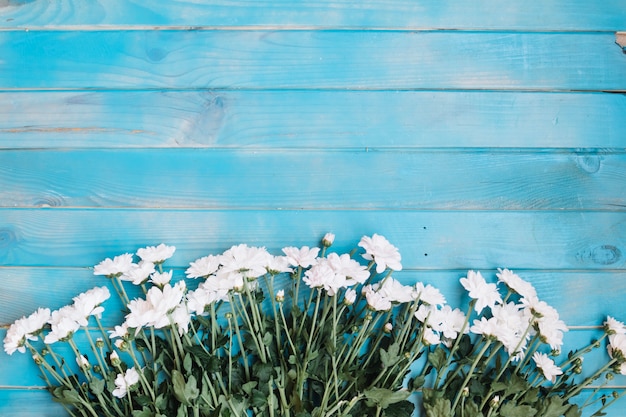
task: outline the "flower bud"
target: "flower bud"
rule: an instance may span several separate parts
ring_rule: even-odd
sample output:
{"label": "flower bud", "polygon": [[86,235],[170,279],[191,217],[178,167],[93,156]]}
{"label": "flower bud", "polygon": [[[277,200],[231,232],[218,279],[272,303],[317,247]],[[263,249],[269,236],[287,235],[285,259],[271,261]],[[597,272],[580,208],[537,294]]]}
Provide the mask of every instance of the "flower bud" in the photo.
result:
{"label": "flower bud", "polygon": [[276,302],[281,303],[283,302],[285,298],[285,294],[284,290],[279,290],[276,294],[275,298]]}
{"label": "flower bud", "polygon": [[97,338],[96,343],[95,342],[96,346],[96,347],[101,348],[105,347],[104,346],[104,342],[102,338]]}
{"label": "flower bud", "polygon": [[496,408],[498,406],[499,402],[499,397],[500,396],[496,395],[491,399],[490,403],[490,407],[492,408]]}
{"label": "flower bud", "polygon": [[102,372],[102,367],[101,369],[100,365],[94,365],[93,370],[96,373],[101,374]]}
{"label": "flower bud", "polygon": [[392,332],[393,328],[393,327],[392,323],[386,323],[383,329],[384,332],[389,334],[390,333]]}
{"label": "flower bud", "polygon": [[613,380],[614,376],[614,374],[609,372],[609,373],[606,374],[606,379],[609,380]]}
{"label": "flower bud", "polygon": [[34,354],[32,357],[34,361],[37,365],[41,365],[43,362],[43,358],[38,354]]}
{"label": "flower bud", "polygon": [[231,319],[233,318],[233,314],[231,312],[227,312],[226,314],[225,312],[225,318],[230,320]]}
{"label": "flower bud", "polygon": [[469,397],[469,389],[468,387],[464,387],[463,391],[462,392],[462,396],[465,397]]}
{"label": "flower bud", "polygon": [[294,369],[290,369],[287,374],[290,379],[295,381],[297,377],[297,373]]}
{"label": "flower bud", "polygon": [[41,356],[45,356],[49,354],[49,349],[44,347],[45,348],[42,348],[41,352]]}
{"label": "flower bud", "polygon": [[327,248],[331,246],[333,244],[335,237],[335,235],[331,233],[326,233],[322,240],[322,245]]}
{"label": "flower bud", "polygon": [[114,351],[110,354],[109,358],[112,365],[117,367],[118,366],[121,364],[121,361],[117,352]]}

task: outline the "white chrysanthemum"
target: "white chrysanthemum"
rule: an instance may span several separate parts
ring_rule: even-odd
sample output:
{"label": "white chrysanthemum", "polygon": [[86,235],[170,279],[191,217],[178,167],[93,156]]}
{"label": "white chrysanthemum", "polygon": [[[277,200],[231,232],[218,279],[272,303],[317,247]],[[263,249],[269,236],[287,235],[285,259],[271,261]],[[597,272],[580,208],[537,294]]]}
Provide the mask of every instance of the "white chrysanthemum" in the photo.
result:
{"label": "white chrysanthemum", "polygon": [[128,328],[129,328],[128,324],[129,323],[125,322],[120,325],[118,325],[114,326],[114,330],[110,330],[108,331],[109,335],[109,338],[125,338],[129,336]]}
{"label": "white chrysanthemum", "polygon": [[507,269],[502,269],[498,268],[498,273],[495,274],[500,282],[504,282],[510,289],[514,291],[518,294],[523,297],[536,297],[537,294],[535,289],[532,284],[524,280],[516,274],[511,271]]}
{"label": "white chrysanthemum", "polygon": [[367,260],[374,260],[376,263],[376,272],[381,273],[388,268],[397,271],[402,270],[401,260],[401,256],[397,248],[393,245],[384,237],[375,233],[372,237],[363,236],[358,245],[366,250],[362,257]]}
{"label": "white chrysanthemum", "polygon": [[439,325],[440,327],[440,331],[446,339],[455,339],[461,331],[462,328],[464,333],[469,333],[469,328],[463,329],[465,323],[465,314],[458,308],[453,310],[449,305],[444,305],[439,311],[440,321]]}
{"label": "white chrysanthemum", "polygon": [[320,262],[327,262],[330,267],[332,268],[336,275],[336,279],[345,282],[345,286],[350,286],[358,284],[362,284],[370,277],[366,267],[360,264],[356,261],[350,258],[348,254],[337,255],[336,253],[331,253],[326,258],[319,261]]}
{"label": "white chrysanthemum", "polygon": [[540,368],[546,380],[548,380],[554,383],[557,376],[563,374],[562,370],[557,366],[555,364],[553,360],[549,358],[545,353],[536,352],[533,356],[533,360],[534,360],[538,368]]}
{"label": "white chrysanthemum", "polygon": [[413,301],[414,297],[413,288],[412,286],[406,286],[402,284],[398,281],[391,277],[387,277],[381,285],[377,286],[376,290],[383,296],[393,303],[407,303]]}
{"label": "white chrysanthemum", "polygon": [[272,275],[276,275],[282,273],[292,273],[293,269],[290,266],[289,261],[286,256],[269,256],[268,261],[266,267],[267,272]]}
{"label": "white chrysanthemum", "polygon": [[156,319],[156,312],[150,303],[143,299],[133,299],[128,305],[129,312],[125,317],[125,321],[124,325],[128,328],[136,329],[136,334],[143,327],[148,325],[149,323],[153,323]]}
{"label": "white chrysanthemum", "polygon": [[622,360],[626,359],[626,334],[617,333],[609,336],[609,343],[607,347],[608,353],[611,358],[616,357],[616,356]]}
{"label": "white chrysanthemum", "polygon": [[115,381],[116,388],[112,392],[113,395],[118,398],[123,398],[132,387],[136,385],[139,381],[139,374],[134,367],[127,369],[126,373],[121,373],[117,374]]}
{"label": "white chrysanthemum", "polygon": [[427,345],[433,346],[438,344],[441,343],[441,338],[439,334],[435,332],[432,328],[428,327],[427,326],[424,330],[422,338],[423,342]]}
{"label": "white chrysanthemum", "polygon": [[95,287],[73,298],[74,306],[73,304],[75,314],[74,319],[82,326],[88,326],[88,317],[93,316],[100,318],[104,309],[101,305],[103,302],[110,298],[110,293],[107,287]]}
{"label": "white chrysanthemum", "polygon": [[617,320],[610,316],[607,316],[606,320],[604,324],[605,329],[609,335],[614,334],[626,334],[626,327],[623,322],[621,322]]}
{"label": "white chrysanthemum", "polygon": [[112,259],[108,258],[98,264],[94,268],[94,275],[104,275],[109,277],[118,276],[126,272],[130,268],[133,263],[133,254],[127,253],[115,257]]}
{"label": "white chrysanthemum", "polygon": [[350,288],[345,291],[343,303],[348,306],[354,304],[357,294],[355,290],[351,288]]}
{"label": "white chrysanthemum", "polygon": [[266,273],[266,265],[268,265],[268,260],[271,255],[267,252],[265,248],[254,247],[250,247],[244,244],[231,247],[220,256],[220,262],[222,265],[221,271],[225,273],[234,272],[240,273],[246,278],[258,278]]}
{"label": "white chrysanthemum", "polygon": [[152,273],[150,277],[150,283],[151,281],[154,285],[161,286],[161,287],[171,282],[172,276],[172,271],[170,270],[171,271],[161,273],[157,272]]}
{"label": "white chrysanthemum", "polygon": [[281,250],[286,256],[289,264],[295,267],[299,267],[306,268],[313,265],[317,264],[317,257],[320,249],[316,247],[310,249],[307,245],[299,249],[295,247],[286,247]]}
{"label": "white chrysanthemum", "polygon": [[51,331],[44,337],[44,343],[51,344],[69,337],[77,330],[81,327],[76,318],[76,312],[73,305],[69,306],[65,306],[58,310],[52,312],[49,322],[51,326]]}
{"label": "white chrysanthemum", "polygon": [[480,320],[474,320],[473,324],[470,328],[470,332],[475,334],[479,334],[488,337],[497,337],[501,330],[498,325],[497,319],[493,318],[493,317],[488,319],[482,316]]}
{"label": "white chrysanthemum", "polygon": [[368,285],[363,288],[363,292],[365,295],[368,307],[375,311],[387,311],[391,309],[392,305],[391,301],[381,294],[374,290],[372,286]]}
{"label": "white chrysanthemum", "polygon": [[162,243],[157,246],[149,246],[145,248],[142,248],[137,251],[137,254],[143,261],[152,263],[157,264],[161,263],[170,258],[174,253],[176,249],[174,246],[168,246]]}
{"label": "white chrysanthemum", "polygon": [[91,365],[87,357],[83,355],[80,355],[76,357],[76,362],[80,368],[84,368],[87,369],[91,367]]}
{"label": "white chrysanthemum", "polygon": [[429,284],[425,285],[421,282],[415,284],[413,289],[413,293],[412,297],[417,300],[430,305],[442,305],[446,302],[445,298],[438,289],[433,286]]}
{"label": "white chrysanthemum", "polygon": [[228,290],[224,289],[212,290],[210,284],[203,282],[196,290],[188,292],[186,295],[187,303],[187,307],[191,314],[204,315],[207,306],[217,301],[224,301],[228,299]]}
{"label": "white chrysanthemum", "polygon": [[203,277],[205,278],[212,274],[216,272],[220,266],[220,257],[212,255],[209,255],[204,257],[200,258],[195,261],[190,263],[190,267],[186,270],[186,274],[187,278],[198,278]]}
{"label": "white chrysanthemum", "polygon": [[466,278],[461,278],[460,281],[462,285],[468,292],[469,297],[476,300],[474,308],[477,313],[479,313],[486,307],[492,307],[497,303],[502,303],[502,300],[495,284],[486,282],[480,272],[469,270]]}
{"label": "white chrysanthemum", "polygon": [[187,333],[189,329],[189,325],[191,321],[191,315],[188,310],[186,304],[182,303],[175,307],[171,315],[172,320],[176,326],[177,329],[180,336]]}
{"label": "white chrysanthemum", "polygon": [[328,262],[320,262],[305,272],[303,279],[304,283],[311,288],[330,288],[335,278],[335,272],[332,268]]}
{"label": "white chrysanthemum", "polygon": [[130,268],[123,273],[120,277],[121,280],[126,281],[131,281],[135,285],[140,285],[146,282],[151,274],[155,272],[155,266],[153,262],[146,261],[141,260],[138,264],[132,264]]}
{"label": "white chrysanthemum", "polygon": [[8,329],[4,339],[4,349],[7,354],[12,355],[16,350],[21,353],[25,353],[25,346],[26,340],[38,340],[36,335],[40,332],[48,322],[51,314],[49,309],[45,308],[40,308],[28,316],[17,320]]}

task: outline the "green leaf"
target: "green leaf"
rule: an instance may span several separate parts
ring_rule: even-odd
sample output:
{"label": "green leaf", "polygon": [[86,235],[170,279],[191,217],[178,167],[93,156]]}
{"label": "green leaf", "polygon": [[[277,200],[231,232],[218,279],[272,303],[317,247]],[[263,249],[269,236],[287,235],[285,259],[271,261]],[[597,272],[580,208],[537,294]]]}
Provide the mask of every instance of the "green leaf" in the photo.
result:
{"label": "green leaf", "polygon": [[192,359],[190,354],[188,353],[187,353],[184,358],[183,361],[183,366],[184,370],[188,373],[191,372],[192,366]]}
{"label": "green leaf", "polygon": [[142,410],[134,410],[132,413],[132,417],[153,417],[154,415],[154,413],[147,407],[143,407]]}
{"label": "green leaf", "polygon": [[391,404],[397,403],[405,400],[409,397],[411,393],[407,390],[403,390],[393,391],[388,389],[382,388],[374,387],[363,392],[367,400],[367,404],[371,407],[375,405],[379,406],[380,408],[385,409]]}
{"label": "green leaf", "polygon": [[176,369],[172,371],[171,381],[172,379],[172,385],[176,399],[183,404],[189,405],[190,403],[186,396],[186,382],[184,377],[181,372]]}
{"label": "green leaf", "polygon": [[518,405],[508,402],[502,405],[500,409],[500,413],[502,417],[532,417],[536,415],[537,411],[536,409],[528,405]]}
{"label": "green leaf", "polygon": [[406,401],[401,401],[390,405],[384,410],[383,417],[411,417],[415,409],[415,405],[412,402],[404,400]]}
{"label": "green leaf", "polygon": [[546,398],[542,403],[542,407],[539,411],[539,416],[544,417],[562,417],[568,410],[571,404],[563,403],[566,401],[559,397],[554,396]]}
{"label": "green leaf", "polygon": [[446,353],[441,347],[437,347],[434,351],[428,354],[428,362],[432,364],[435,369],[440,372],[446,362]]}
{"label": "green leaf", "polygon": [[413,390],[418,390],[422,388],[425,383],[426,378],[424,378],[426,377],[421,375],[411,379],[411,381],[409,385]]}
{"label": "green leaf", "polygon": [[426,417],[449,417],[451,414],[451,404],[450,400],[442,397],[438,397],[432,396],[429,402],[425,401],[423,405],[426,413]]}
{"label": "green leaf", "polygon": [[399,355],[399,344],[395,343],[389,346],[388,350],[381,348],[380,351],[380,356],[383,367],[387,368],[391,367],[397,363],[401,358]]}
{"label": "green leaf", "polygon": [[92,379],[89,385],[91,392],[95,395],[100,395],[104,392],[105,386],[105,380],[101,379],[92,378]]}
{"label": "green leaf", "polygon": [[469,400],[467,401],[466,401],[463,409],[464,413],[463,415],[466,417],[484,417],[483,413],[480,411],[478,405],[473,401]]}
{"label": "green leaf", "polygon": [[242,385],[242,389],[245,393],[249,395],[251,394],[253,389],[258,385],[258,382],[256,381],[250,381]]}

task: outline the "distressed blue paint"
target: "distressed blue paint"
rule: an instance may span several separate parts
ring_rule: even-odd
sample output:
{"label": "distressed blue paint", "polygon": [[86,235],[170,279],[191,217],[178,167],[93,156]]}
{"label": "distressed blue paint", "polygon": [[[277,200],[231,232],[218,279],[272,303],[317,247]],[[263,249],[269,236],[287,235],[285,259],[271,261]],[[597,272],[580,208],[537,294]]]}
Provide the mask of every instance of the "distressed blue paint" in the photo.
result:
{"label": "distressed blue paint", "polygon": [[62,25],[74,25],[92,27],[96,25],[141,25],[158,26],[171,25],[190,26],[243,27],[250,26],[370,28],[375,27],[406,29],[418,28],[473,29],[564,30],[610,31],[623,30],[626,19],[626,6],[622,0],[604,0],[600,2],[592,2],[584,0],[555,0],[548,2],[533,1],[521,3],[513,1],[505,2],[498,0],[477,0],[470,2],[435,2],[407,0],[363,0],[356,3],[350,0],[309,0],[303,1],[275,0],[241,1],[223,0],[207,2],[172,0],[165,2],[158,0],[146,0],[139,2],[112,0],[102,0],[86,2],[79,0],[58,0],[54,2],[9,0],[4,10],[0,9],[0,27],[14,28],[25,27],[46,27]]}
{"label": "distressed blue paint", "polygon": [[[613,210],[623,203],[626,178],[626,153],[521,150],[494,151],[487,149],[438,151],[394,150],[271,150],[146,149],[142,150],[29,151],[6,151],[0,154],[0,207],[153,207],[156,201],[162,208],[277,209],[428,209],[432,210],[449,209],[499,210],[592,209]],[[386,190],[374,194],[370,190]]]}
{"label": "distressed blue paint", "polygon": [[59,89],[171,88],[280,89],[476,89],[626,91],[626,57],[615,43],[615,35],[603,33],[566,33],[449,32],[323,31],[186,31],[140,30],[136,31],[97,31],[93,32],[43,31],[0,32],[4,63],[0,68],[0,89],[30,88]]}
{"label": "distressed blue paint", "polygon": [[92,266],[104,257],[135,250],[139,246],[152,245],[164,242],[181,248],[172,257],[172,266],[185,266],[188,261],[242,242],[276,251],[286,245],[312,245],[330,230],[338,235],[338,250],[352,249],[363,234],[378,233],[389,237],[403,253],[405,268],[445,269],[492,268],[504,265],[513,268],[552,269],[623,269],[626,264],[626,217],[623,212],[597,211],[480,211],[458,210],[452,211],[388,210],[244,210],[84,209],[0,209],[0,263],[13,266]]}
{"label": "distressed blue paint", "polygon": [[625,149],[623,117],[626,112],[626,95],[601,93],[545,93],[482,91],[240,91],[233,90],[181,91],[131,91],[96,92],[34,92],[0,93],[0,148],[140,148],[144,147],[275,148],[452,148],[456,147],[533,148],[580,148]]}
{"label": "distressed blue paint", "polygon": [[[244,241],[276,251],[287,245],[311,245],[327,231],[335,231],[339,250],[353,246],[362,234],[382,233],[400,247],[406,270],[395,276],[407,284],[419,279],[440,287],[453,304],[462,299],[457,280],[469,267],[493,275],[496,266],[518,269],[571,326],[597,326],[607,313],[623,319],[626,260],[626,129],[626,57],[615,43],[613,31],[626,29],[626,3],[620,0],[527,2],[486,0],[458,4],[404,0],[324,1],[168,1],[7,1],[0,12],[0,180],[0,328],[43,304],[58,309],[76,294],[102,282],[88,268],[104,258],[165,241],[180,248],[171,263],[179,277],[190,260]],[[28,356],[8,358],[0,352],[0,414],[60,416],[65,413],[41,390],[24,389],[43,386]],[[568,341],[586,342],[597,330],[576,329],[567,335]],[[624,417],[623,402],[609,411],[609,417]],[[624,388],[624,377],[612,382]]]}

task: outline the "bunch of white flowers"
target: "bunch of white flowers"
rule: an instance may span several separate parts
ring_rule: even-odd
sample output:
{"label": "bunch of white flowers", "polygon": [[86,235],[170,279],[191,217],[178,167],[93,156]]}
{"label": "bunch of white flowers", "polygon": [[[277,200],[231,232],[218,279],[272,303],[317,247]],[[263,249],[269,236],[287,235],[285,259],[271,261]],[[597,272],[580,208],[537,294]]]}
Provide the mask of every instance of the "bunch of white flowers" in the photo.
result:
{"label": "bunch of white flowers", "polygon": [[[421,408],[428,417],[575,416],[594,401],[579,404],[570,400],[591,384],[617,373],[626,374],[626,325],[610,317],[606,320],[602,337],[583,348],[561,356],[566,326],[555,309],[540,299],[532,285],[508,269],[498,269],[496,282],[488,282],[479,271],[470,271],[459,281],[467,293],[467,311],[450,306],[438,288],[421,282],[406,286],[392,275],[403,268],[399,250],[381,235],[364,236],[350,253],[329,252],[336,237],[328,232],[317,247],[284,247],[280,255],[272,255],[264,248],[238,244],[219,254],[210,254],[191,262],[184,272],[174,269],[164,270],[164,263],[174,255],[176,248],[162,244],[106,259],[94,267],[94,274],[108,277],[110,285],[94,288],[75,297],[72,303],[53,312],[44,307],[10,325],[3,343],[7,354],[30,352],[53,396],[74,416],[245,416],[252,415],[283,416],[411,416],[416,406],[411,393],[422,392]],[[101,323],[105,301],[110,298],[109,286],[117,293],[125,308],[122,322],[108,329]],[[606,339],[609,358],[604,366],[581,378],[583,358]],[[623,394],[602,395],[598,414]],[[67,344],[74,357],[71,361],[58,353],[57,343]]]}

